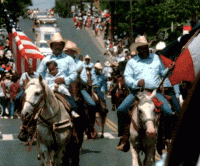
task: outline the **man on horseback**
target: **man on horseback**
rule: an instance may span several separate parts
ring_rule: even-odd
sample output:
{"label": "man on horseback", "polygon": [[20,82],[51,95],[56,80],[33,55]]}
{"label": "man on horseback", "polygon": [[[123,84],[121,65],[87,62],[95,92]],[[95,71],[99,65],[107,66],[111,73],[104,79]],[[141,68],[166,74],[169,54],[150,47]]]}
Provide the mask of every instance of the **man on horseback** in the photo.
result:
{"label": "man on horseback", "polygon": [[[135,96],[140,90],[142,88],[144,88],[151,92],[159,86],[160,81],[159,76],[164,77],[168,70],[172,70],[174,67],[174,65],[168,65],[170,66],[166,69],[165,69],[158,56],[158,55],[151,53],[149,53],[149,46],[147,42],[135,42],[134,45],[137,51],[137,55],[130,59],[127,64],[125,69],[124,76],[126,85],[130,88],[131,92],[124,100],[117,110],[118,122],[118,135],[122,137],[124,129],[125,130],[129,130],[130,129],[125,129],[126,123],[126,119],[128,111],[132,103]],[[163,102],[163,104],[161,107],[163,115],[168,121],[169,119],[173,113],[166,100],[159,90],[156,95],[158,99],[159,100]],[[123,140],[123,138],[121,138],[121,144],[115,149],[120,150],[124,150],[124,144],[125,146],[127,140]]]}
{"label": "man on horseback", "polygon": [[[41,62],[37,70],[37,72],[43,76],[45,78],[47,74],[47,68],[46,63],[52,60],[53,60],[58,64],[58,68],[65,76],[64,78],[62,77],[55,79],[55,83],[59,85],[60,84],[65,84],[68,88],[69,86],[69,84],[75,81],[77,77],[77,73],[75,67],[75,63],[72,57],[63,53],[63,50],[65,46],[65,42],[60,34],[61,33],[54,33],[54,34],[50,41],[49,42],[51,50],[52,48],[53,54],[51,55],[47,55]],[[70,103],[72,110],[74,110],[76,113],[78,107],[75,101],[74,100],[73,96],[67,96],[66,98],[69,103]]]}
{"label": "man on horseback", "polygon": [[102,102],[102,106],[104,111],[107,112],[108,112],[108,109],[106,107],[106,102],[104,98],[104,96],[102,92],[103,91],[107,92],[107,87],[105,75],[104,77],[101,73],[101,71],[103,67],[100,62],[97,62],[94,66],[94,67],[91,72],[92,78],[92,85],[94,89],[97,93],[99,97]]}
{"label": "man on horseback", "polygon": [[92,110],[96,105],[92,98],[91,97],[85,89],[84,89],[88,81],[86,70],[86,67],[84,67],[83,62],[77,58],[75,54],[78,54],[79,55],[81,51],[74,42],[70,41],[67,41],[67,42],[64,49],[65,53],[69,55],[74,59],[76,66],[76,70],[78,74],[78,76],[80,76],[82,86],[81,87],[81,93],[84,99],[88,105],[89,106],[90,106]]}

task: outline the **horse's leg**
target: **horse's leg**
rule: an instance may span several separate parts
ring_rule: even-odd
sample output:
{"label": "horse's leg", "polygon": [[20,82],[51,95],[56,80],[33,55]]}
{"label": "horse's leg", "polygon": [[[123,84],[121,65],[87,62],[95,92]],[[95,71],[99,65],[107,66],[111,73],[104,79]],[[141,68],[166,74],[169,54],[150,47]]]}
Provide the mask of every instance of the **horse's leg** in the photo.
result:
{"label": "horse's leg", "polygon": [[102,125],[101,138],[104,138],[104,129],[106,118],[106,116],[104,115],[102,115],[101,120]]}
{"label": "horse's leg", "polygon": [[139,157],[138,153],[134,147],[133,146],[131,142],[130,147],[132,158],[132,166],[141,166],[141,164],[139,164]]}
{"label": "horse's leg", "polygon": [[146,150],[147,150],[145,153],[145,155],[144,166],[152,166],[155,162],[155,144],[151,144]]}
{"label": "horse's leg", "polygon": [[48,148],[47,149],[46,145],[42,144],[39,144],[39,152],[41,159],[41,165],[45,165],[43,166],[49,165],[50,161],[49,159],[49,155]]}

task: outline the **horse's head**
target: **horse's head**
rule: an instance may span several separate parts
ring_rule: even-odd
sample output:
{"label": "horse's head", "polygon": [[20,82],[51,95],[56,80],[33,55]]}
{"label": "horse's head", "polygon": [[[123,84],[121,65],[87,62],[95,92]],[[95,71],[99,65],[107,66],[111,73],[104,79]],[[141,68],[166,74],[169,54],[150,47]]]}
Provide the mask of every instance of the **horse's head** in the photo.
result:
{"label": "horse's head", "polygon": [[152,98],[156,95],[156,91],[155,89],[151,95],[150,96],[147,92],[147,91],[140,92],[137,96],[139,100],[138,107],[139,114],[139,118],[141,123],[141,125],[145,130],[146,128],[146,133],[148,137],[154,137],[156,136],[156,132],[154,124],[155,120],[155,106],[152,100]]}
{"label": "horse's head", "polygon": [[43,107],[44,107],[45,102],[44,101],[44,86],[42,77],[40,74],[39,78],[40,79],[36,78],[31,79],[28,75],[27,78],[27,80],[28,82],[25,88],[25,98],[24,105],[22,111],[22,117],[24,117],[28,115],[32,115],[36,114],[39,109]]}

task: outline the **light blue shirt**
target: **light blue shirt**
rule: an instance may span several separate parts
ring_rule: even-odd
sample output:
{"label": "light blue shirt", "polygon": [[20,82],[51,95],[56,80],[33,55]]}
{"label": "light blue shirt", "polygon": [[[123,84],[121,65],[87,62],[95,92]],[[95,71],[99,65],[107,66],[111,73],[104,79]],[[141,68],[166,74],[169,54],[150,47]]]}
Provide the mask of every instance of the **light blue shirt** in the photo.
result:
{"label": "light blue shirt", "polygon": [[83,62],[83,66],[86,67],[92,68],[94,65],[92,62],[89,62],[87,65],[86,62]]}
{"label": "light blue shirt", "polygon": [[79,71],[83,66],[83,62],[77,58],[74,59],[75,63],[76,71]]}
{"label": "light blue shirt", "polygon": [[111,77],[111,72],[112,74],[113,70],[110,66],[107,66],[103,68],[102,73],[103,75],[107,77]]}
{"label": "light blue shirt", "polygon": [[163,77],[164,77],[168,70],[169,69],[165,69],[165,68],[158,56],[158,55],[151,53],[150,53],[148,58],[146,59],[142,59],[137,55],[128,61],[126,66],[124,74],[125,82],[128,87],[132,89],[139,89],[139,87],[137,85],[139,81],[139,80],[144,79],[145,81],[145,88],[151,89],[155,89],[159,86],[160,82],[160,76]]}
{"label": "light blue shirt", "polygon": [[21,75],[19,82],[19,83],[22,89],[23,85],[23,80],[26,80],[26,77],[27,75],[31,78],[39,78],[39,73],[35,72],[33,74],[29,75],[28,74],[29,73],[25,72]]}
{"label": "light blue shirt", "polygon": [[[51,75],[48,71],[45,78],[45,80],[46,82],[51,89],[54,89],[55,81],[57,78],[64,78],[65,76],[66,75],[62,72],[58,71],[58,72],[55,76]],[[69,85],[64,84],[67,90],[67,86]]]}
{"label": "light blue shirt", "polygon": [[91,70],[91,78],[93,82],[92,84],[93,86],[97,86],[101,88],[101,91],[107,92],[107,88],[106,77],[105,76],[101,74],[97,75],[94,68]]}
{"label": "light blue shirt", "polygon": [[65,79],[65,84],[68,85],[72,82],[76,80],[77,76],[76,67],[75,68],[75,63],[74,59],[70,56],[63,53],[62,52],[59,56],[51,55],[46,56],[41,62],[37,70],[38,73],[42,74],[42,75],[45,79],[47,72],[47,68],[46,63],[53,60],[53,61],[57,62],[59,71],[64,73],[65,74],[64,81]]}

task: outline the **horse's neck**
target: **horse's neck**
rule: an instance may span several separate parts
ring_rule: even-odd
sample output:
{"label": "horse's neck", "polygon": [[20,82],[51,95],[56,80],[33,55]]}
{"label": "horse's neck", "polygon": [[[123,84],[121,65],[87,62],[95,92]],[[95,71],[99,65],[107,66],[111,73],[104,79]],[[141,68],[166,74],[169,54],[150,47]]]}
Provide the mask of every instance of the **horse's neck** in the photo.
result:
{"label": "horse's neck", "polygon": [[140,127],[140,121],[139,116],[138,107],[136,106],[133,111],[132,118],[137,126],[139,129]]}
{"label": "horse's neck", "polygon": [[51,109],[52,114],[55,114],[57,110],[58,112],[59,108],[59,104],[58,101],[53,92],[54,91],[51,91],[49,87],[46,85],[45,92],[46,90],[45,94],[46,92],[45,100],[46,106]]}

